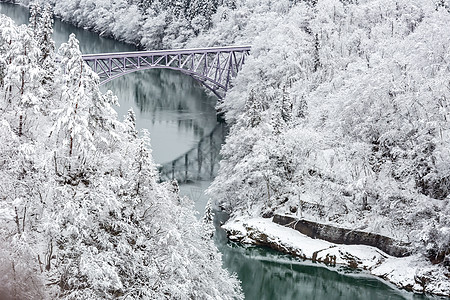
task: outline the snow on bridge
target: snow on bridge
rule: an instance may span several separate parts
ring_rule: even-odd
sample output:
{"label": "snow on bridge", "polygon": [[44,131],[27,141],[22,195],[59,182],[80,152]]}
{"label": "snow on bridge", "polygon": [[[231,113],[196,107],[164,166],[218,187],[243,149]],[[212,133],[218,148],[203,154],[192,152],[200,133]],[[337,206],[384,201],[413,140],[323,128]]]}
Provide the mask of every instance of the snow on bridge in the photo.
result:
{"label": "snow on bridge", "polygon": [[177,70],[190,76],[199,81],[203,84],[222,100],[230,85],[231,79],[235,77],[240,70],[250,52],[251,46],[230,46],[226,47],[202,48],[191,49],[169,50],[147,51],[95,54],[83,55],[83,58],[87,63],[100,77],[100,85],[126,74],[142,70],[153,69],[168,69]]}

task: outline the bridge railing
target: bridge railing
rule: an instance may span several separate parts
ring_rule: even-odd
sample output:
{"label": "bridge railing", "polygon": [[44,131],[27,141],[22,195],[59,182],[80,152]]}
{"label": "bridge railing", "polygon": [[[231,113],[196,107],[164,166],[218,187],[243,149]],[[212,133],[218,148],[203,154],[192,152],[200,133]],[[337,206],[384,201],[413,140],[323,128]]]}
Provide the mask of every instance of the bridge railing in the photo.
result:
{"label": "bridge railing", "polygon": [[141,70],[157,68],[171,69],[180,71],[192,77],[201,82],[208,88],[214,92],[219,98],[222,98],[230,86],[232,78],[236,77],[250,52],[250,46],[231,46],[229,47],[199,48],[191,49],[169,50],[145,51],[114,53],[93,54],[83,55],[83,58],[94,71],[100,76],[101,84],[105,83],[125,74]]}
{"label": "bridge railing", "polygon": [[[160,68],[178,70],[194,78],[202,83],[221,99],[230,87],[233,79],[241,69],[247,57],[250,53],[251,46],[230,46],[226,47],[202,48],[171,50],[143,51],[115,53],[92,54],[83,55],[83,59],[100,76],[100,85],[129,73],[141,70]],[[161,165],[159,169],[161,181],[175,179],[181,182],[209,179],[214,177],[219,167],[221,145],[225,138],[225,125],[223,124],[214,129],[212,133],[201,140],[198,146],[171,162]]]}

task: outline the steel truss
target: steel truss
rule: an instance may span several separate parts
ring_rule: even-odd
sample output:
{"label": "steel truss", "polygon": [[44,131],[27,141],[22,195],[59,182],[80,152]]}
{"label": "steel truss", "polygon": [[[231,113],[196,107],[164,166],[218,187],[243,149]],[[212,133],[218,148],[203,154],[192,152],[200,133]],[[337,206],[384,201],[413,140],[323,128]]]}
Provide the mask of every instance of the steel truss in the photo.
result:
{"label": "steel truss", "polygon": [[251,46],[233,46],[229,47],[201,48],[195,49],[146,51],[82,55],[87,64],[100,76],[100,85],[126,74],[142,70],[153,69],[170,69],[180,71],[194,78],[203,84],[221,99],[222,99],[231,85],[231,81],[241,69],[250,51]]}

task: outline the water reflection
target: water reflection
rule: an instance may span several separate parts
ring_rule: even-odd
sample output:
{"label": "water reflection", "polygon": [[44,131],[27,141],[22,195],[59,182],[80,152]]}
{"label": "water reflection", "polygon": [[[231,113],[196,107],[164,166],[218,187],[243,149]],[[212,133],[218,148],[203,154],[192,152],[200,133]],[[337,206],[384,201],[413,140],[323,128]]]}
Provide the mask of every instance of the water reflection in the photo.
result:
{"label": "water reflection", "polygon": [[[240,278],[247,299],[253,300],[264,299],[306,299],[426,299],[426,297],[403,292],[388,286],[377,279],[354,275],[350,276],[342,274],[336,269],[329,269],[309,263],[300,262],[295,259],[264,248],[256,247],[242,247],[228,242],[225,234],[219,225],[224,222],[226,216],[218,212],[216,220],[217,233],[215,237],[216,244],[223,255],[224,266],[232,272],[236,272]],[[128,75],[113,81],[103,89],[110,88],[118,95],[121,107],[117,109],[119,115],[125,115],[129,108],[133,107],[138,117],[138,128],[147,128],[151,133],[154,159],[160,163],[170,161],[194,147],[205,133],[209,133],[217,125],[213,98],[207,96],[194,80],[184,75],[165,70],[153,70]],[[54,37],[58,48],[62,42],[66,42],[70,33],[74,32],[80,41],[80,47],[84,53],[96,53],[132,51],[134,47],[110,39],[99,37],[97,34],[80,29],[56,20]],[[203,213],[207,198],[202,194],[210,182],[197,182],[181,187],[183,194],[188,195],[195,200],[196,209]],[[0,2],[0,12],[9,16],[19,24],[28,23],[28,10],[19,6]]]}
{"label": "water reflection", "polygon": [[290,256],[281,254],[268,248],[251,246],[245,247],[227,241],[226,233],[219,227],[228,217],[222,212],[216,212],[215,224],[216,228],[216,242],[222,255],[223,263],[231,272],[235,272],[241,280],[246,299],[270,300],[301,299],[310,299],[345,300],[352,299],[375,300],[383,300],[390,299],[394,300],[409,299],[420,300],[429,298],[425,296],[412,294],[387,285],[378,279],[363,273],[358,273],[353,270],[349,272],[339,268],[328,268],[323,265],[297,259]]}
{"label": "water reflection", "polygon": [[194,79],[175,71],[157,69],[131,73],[114,80],[102,86],[103,90],[110,89],[118,96],[121,106],[116,109],[120,117],[125,115],[131,106],[137,115],[137,129],[147,129],[150,133],[154,158],[157,163],[165,163],[173,160],[197,146],[202,137],[212,131],[217,124],[217,119],[215,107],[216,99],[205,92]]}
{"label": "water reflection", "polygon": [[221,157],[220,152],[223,141],[224,141],[228,131],[227,125],[223,122],[216,125],[212,132],[207,135],[202,134],[202,138],[195,147],[177,158],[167,163],[160,165],[159,170],[161,181],[174,180],[176,179],[179,183],[191,183],[201,181],[213,180],[217,174]]}
{"label": "water reflection", "polygon": [[[54,24],[54,31],[53,38],[55,41],[56,49],[58,49],[61,44],[67,42],[70,34],[74,33],[80,42],[80,50],[85,54],[107,52],[114,52],[135,51],[136,47],[108,38],[102,37],[95,33],[75,27],[66,23],[62,22],[58,19],[55,19]],[[28,24],[29,16],[29,12],[27,8],[14,4],[1,2],[0,9],[0,13],[5,14],[16,22],[16,24]]]}

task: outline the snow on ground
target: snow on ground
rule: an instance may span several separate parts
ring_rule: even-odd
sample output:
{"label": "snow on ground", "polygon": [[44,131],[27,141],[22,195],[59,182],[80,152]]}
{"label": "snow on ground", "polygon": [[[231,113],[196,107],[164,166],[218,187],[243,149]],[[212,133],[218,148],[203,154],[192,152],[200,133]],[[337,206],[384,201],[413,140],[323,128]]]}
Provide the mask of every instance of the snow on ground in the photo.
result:
{"label": "snow on ground", "polygon": [[450,280],[445,276],[443,267],[432,264],[420,255],[415,255],[402,258],[393,257],[374,247],[362,245],[342,245],[311,238],[295,230],[273,223],[271,219],[253,218],[251,219],[238,219],[230,221],[222,226],[228,233],[230,239],[244,243],[266,245],[280,251],[298,256],[302,258],[324,263],[330,265],[339,264],[366,270],[372,274],[389,281],[401,288],[420,293],[425,292],[440,295],[450,296]]}

